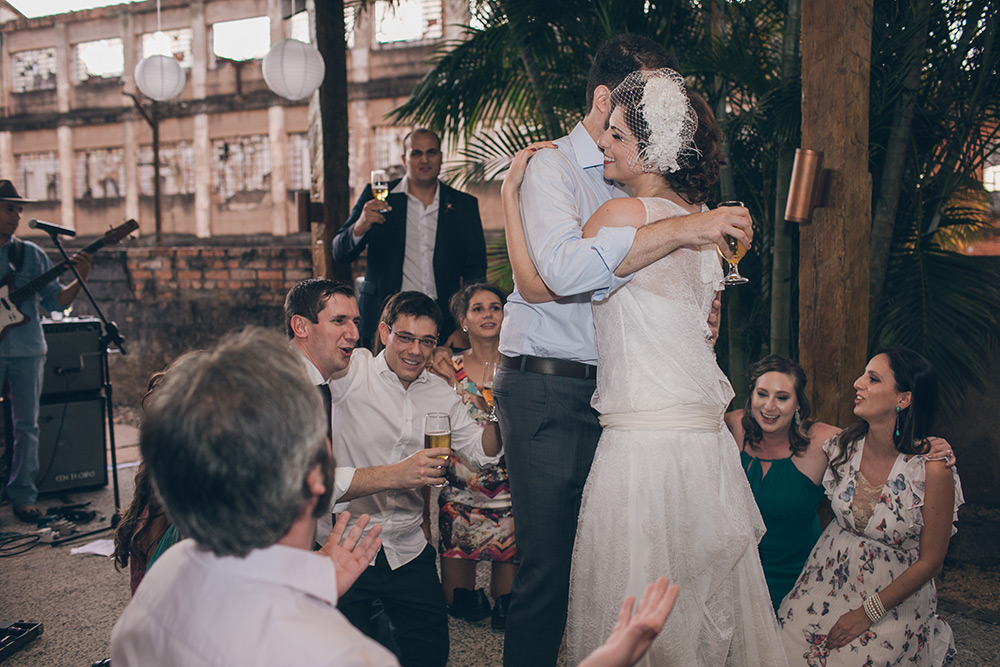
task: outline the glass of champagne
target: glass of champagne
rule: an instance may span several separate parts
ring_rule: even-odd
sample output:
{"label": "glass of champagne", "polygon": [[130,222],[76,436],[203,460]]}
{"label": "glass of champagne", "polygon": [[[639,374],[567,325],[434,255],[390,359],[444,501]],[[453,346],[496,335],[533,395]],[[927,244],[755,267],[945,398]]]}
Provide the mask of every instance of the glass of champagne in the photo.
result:
{"label": "glass of champagne", "polygon": [[388,179],[386,171],[381,169],[371,170],[371,186],[374,197],[380,201],[385,201],[388,195]]}
{"label": "glass of champagne", "polygon": [[[450,418],[447,413],[426,413],[424,427],[424,449],[439,448],[451,448],[451,431]],[[443,478],[441,483],[430,485],[436,487],[442,487],[447,486],[448,482]],[[442,467],[447,466],[448,456],[441,456],[445,463]]]}
{"label": "glass of champagne", "polygon": [[[739,285],[749,282],[747,278],[743,277],[738,270],[738,264],[747,251],[746,247],[735,237],[726,234],[725,241],[732,255],[731,258],[726,257],[721,249],[717,245],[717,250],[722,258],[728,263],[729,269],[722,281],[722,286],[733,285]],[[718,207],[729,206],[735,206],[742,207],[745,205],[740,201],[726,201],[718,204]]]}
{"label": "glass of champagne", "polygon": [[483,396],[489,408],[489,412],[487,415],[487,419],[492,422],[499,422],[495,412],[495,406],[493,396],[493,385],[497,364],[494,362],[484,362],[483,387],[482,391]]}

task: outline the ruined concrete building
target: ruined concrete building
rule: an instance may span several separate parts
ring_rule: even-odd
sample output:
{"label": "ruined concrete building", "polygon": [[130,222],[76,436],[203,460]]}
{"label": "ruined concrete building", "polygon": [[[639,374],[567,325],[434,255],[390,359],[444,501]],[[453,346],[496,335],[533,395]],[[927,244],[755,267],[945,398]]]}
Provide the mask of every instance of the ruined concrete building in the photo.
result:
{"label": "ruined concrete building", "polygon": [[[23,196],[41,201],[28,214],[74,228],[82,235],[95,235],[128,218],[138,219],[144,236],[153,232],[153,131],[143,114],[152,114],[152,102],[138,93],[134,78],[135,64],[152,53],[172,53],[185,71],[187,82],[178,98],[158,104],[162,233],[202,237],[251,234],[287,235],[298,231],[293,192],[311,188],[309,104],[285,101],[267,89],[259,63],[272,44],[287,37],[310,41],[309,17],[305,0],[267,0],[162,0],[131,3],[27,20],[0,0],[0,178],[10,178]],[[362,14],[347,13],[350,108],[350,163],[353,194],[360,192],[372,167],[392,167],[400,162],[402,136],[410,129],[385,121],[385,115],[402,101],[426,70],[426,58],[442,40],[458,38],[459,25],[468,23],[468,3],[461,0],[403,0],[393,12],[381,1]],[[493,194],[485,204],[491,209],[497,200]]]}

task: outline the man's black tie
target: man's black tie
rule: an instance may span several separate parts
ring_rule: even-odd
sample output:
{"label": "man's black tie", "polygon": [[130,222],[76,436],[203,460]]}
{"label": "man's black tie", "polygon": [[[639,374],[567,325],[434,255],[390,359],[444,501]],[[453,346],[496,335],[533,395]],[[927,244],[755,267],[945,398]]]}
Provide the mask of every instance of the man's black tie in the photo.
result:
{"label": "man's black tie", "polygon": [[325,383],[318,385],[316,385],[322,396],[325,409],[328,435],[332,443],[332,395],[331,390],[328,384]]}

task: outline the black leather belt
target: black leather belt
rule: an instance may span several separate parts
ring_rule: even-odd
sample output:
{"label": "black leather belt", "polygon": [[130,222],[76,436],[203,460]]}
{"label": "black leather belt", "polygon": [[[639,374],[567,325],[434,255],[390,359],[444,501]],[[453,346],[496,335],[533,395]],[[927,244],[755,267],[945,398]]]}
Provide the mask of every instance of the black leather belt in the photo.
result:
{"label": "black leather belt", "polygon": [[528,372],[552,375],[576,379],[587,379],[596,378],[597,366],[573,361],[557,359],[544,358],[525,355],[516,357],[509,357],[501,354],[501,365],[507,368]]}

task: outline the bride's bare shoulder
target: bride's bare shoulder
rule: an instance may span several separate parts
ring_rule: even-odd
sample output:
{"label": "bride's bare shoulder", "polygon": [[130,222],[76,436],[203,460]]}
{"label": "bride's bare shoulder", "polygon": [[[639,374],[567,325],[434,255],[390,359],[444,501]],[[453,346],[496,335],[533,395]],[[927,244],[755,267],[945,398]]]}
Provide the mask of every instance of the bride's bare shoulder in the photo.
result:
{"label": "bride's bare shoulder", "polygon": [[644,204],[637,198],[615,198],[603,204],[590,218],[584,226],[584,236],[595,236],[601,227],[623,227],[630,226],[638,228],[646,225],[646,210]]}

